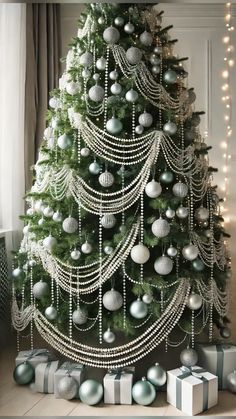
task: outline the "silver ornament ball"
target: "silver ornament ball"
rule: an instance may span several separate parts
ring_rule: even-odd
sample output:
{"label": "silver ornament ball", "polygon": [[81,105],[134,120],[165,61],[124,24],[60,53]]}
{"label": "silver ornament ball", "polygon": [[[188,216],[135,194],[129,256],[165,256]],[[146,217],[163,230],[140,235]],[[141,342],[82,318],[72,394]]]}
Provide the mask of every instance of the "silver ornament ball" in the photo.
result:
{"label": "silver ornament ball", "polygon": [[135,133],[139,135],[141,135],[143,133],[144,129],[145,128],[141,125],[137,125],[135,128]]}
{"label": "silver ornament ball", "polygon": [[98,73],[94,73],[93,76],[93,80],[97,82],[98,82],[98,81],[100,78],[100,74]]}
{"label": "silver ornament ball", "polygon": [[115,25],[120,27],[124,25],[124,18],[121,16],[117,16],[114,20]]}
{"label": "silver ornament ball", "polygon": [[173,267],[173,261],[168,257],[164,255],[158,258],[157,258],[154,264],[154,268],[156,272],[160,275],[167,275],[172,271]]}
{"label": "silver ornament ball", "polygon": [[106,43],[111,44],[116,44],[120,38],[120,33],[117,28],[111,26],[107,28],[106,28],[103,33],[103,38]]}
{"label": "silver ornament ball", "polygon": [[159,74],[161,70],[160,66],[156,65],[153,65],[151,69],[152,73],[156,75],[157,74]]}
{"label": "silver ornament ball", "polygon": [[81,254],[81,252],[79,250],[75,249],[72,251],[71,252],[71,258],[74,260],[78,260],[80,258]]}
{"label": "silver ornament ball", "polygon": [[177,130],[177,126],[174,122],[168,121],[168,122],[164,124],[163,129],[164,132],[169,135],[173,135],[176,134]]}
{"label": "silver ornament ball", "polygon": [[227,339],[231,337],[231,330],[227,327],[226,326],[221,328],[220,329],[220,334],[222,338]]}
{"label": "silver ornament ball", "polygon": [[175,211],[173,209],[169,208],[168,208],[165,213],[166,217],[170,219],[174,218],[175,214]]}
{"label": "silver ornament ball", "polygon": [[109,344],[114,342],[115,340],[115,335],[111,330],[109,327],[104,333],[103,335],[103,339],[106,343],[110,343]]}
{"label": "silver ornament ball", "polygon": [[112,94],[117,95],[119,95],[120,94],[122,90],[122,86],[119,83],[115,82],[116,83],[112,84],[110,89]]}
{"label": "silver ornament ball", "polygon": [[36,299],[41,299],[45,297],[49,294],[49,287],[47,283],[41,280],[37,282],[33,285],[32,293]]}
{"label": "silver ornament ball", "polygon": [[61,213],[58,211],[56,211],[53,215],[52,217],[53,221],[57,222],[61,222],[63,218]]}
{"label": "silver ornament ball", "polygon": [[130,22],[129,22],[124,26],[124,30],[127,34],[131,34],[133,33],[135,29],[134,25]]}
{"label": "silver ornament ball", "polygon": [[102,86],[96,85],[90,88],[88,93],[90,100],[97,103],[98,102],[102,102],[105,94],[105,92]]}
{"label": "silver ornament ball", "polygon": [[85,79],[89,79],[91,76],[91,72],[88,68],[84,68],[82,72],[82,77]]}
{"label": "silver ornament ball", "polygon": [[66,134],[61,134],[63,135],[59,136],[57,141],[58,147],[62,149],[63,150],[65,150],[71,147],[73,143],[73,141],[71,137]]}
{"label": "silver ornament ball", "polygon": [[78,228],[78,222],[75,218],[71,217],[68,217],[63,221],[62,226],[63,229],[66,233],[71,234],[75,233]]}
{"label": "silver ornament ball", "polygon": [[159,196],[161,194],[162,190],[161,184],[153,179],[152,181],[148,182],[145,188],[145,192],[147,196],[151,198],[155,198]]}
{"label": "silver ornament ball", "polygon": [[150,46],[151,45],[153,41],[153,37],[151,33],[147,31],[144,31],[140,36],[139,38],[142,45],[146,46]]}
{"label": "silver ornament ball", "polygon": [[76,380],[72,377],[70,375],[66,375],[60,379],[57,385],[57,390],[60,398],[63,399],[67,400],[71,400],[76,397],[78,390],[78,384]]}
{"label": "silver ornament ball", "polygon": [[156,237],[161,238],[165,237],[169,234],[170,230],[170,224],[165,220],[160,217],[159,219],[155,220],[151,227],[152,231],[152,232]]}
{"label": "silver ornament ball", "polygon": [[172,84],[176,82],[177,78],[177,73],[175,71],[171,70],[167,70],[164,74],[163,76],[164,80],[167,84]]}
{"label": "silver ornament ball", "polygon": [[182,182],[180,181],[175,184],[174,185],[172,191],[175,196],[182,198],[186,197],[188,193],[188,186]]}
{"label": "silver ornament ball", "polygon": [[106,292],[103,296],[103,304],[106,309],[110,311],[116,311],[120,309],[122,307],[123,303],[123,298],[121,294],[117,291],[112,288],[111,290]]}
{"label": "silver ornament ball", "polygon": [[148,312],[148,308],[146,304],[139,298],[138,299],[132,302],[129,309],[131,316],[135,318],[136,319],[142,319],[146,317]]}
{"label": "silver ornament ball", "polygon": [[93,63],[93,57],[92,53],[88,52],[86,52],[82,54],[79,59],[79,64],[85,67],[90,67]]}
{"label": "silver ornament ball", "polygon": [[137,404],[146,406],[152,404],[156,397],[156,392],[155,388],[152,383],[151,383],[144,378],[141,380],[136,382],[133,387],[132,390],[132,396],[134,400]]}
{"label": "silver ornament ball", "polygon": [[54,237],[50,235],[51,236],[46,237],[43,241],[43,247],[50,252],[54,250],[57,244],[57,241],[55,237],[54,239]]}
{"label": "silver ornament ball", "polygon": [[107,121],[106,125],[106,129],[110,134],[114,134],[114,135],[118,134],[122,131],[123,127],[123,126],[122,122],[118,119],[114,117],[113,117]]}
{"label": "silver ornament ball", "polygon": [[101,186],[106,187],[110,187],[112,186],[114,182],[114,178],[113,174],[107,171],[106,171],[102,173],[101,173],[98,179]]}
{"label": "silver ornament ball", "polygon": [[188,298],[187,303],[187,307],[192,310],[199,310],[202,306],[203,302],[202,298],[199,294],[191,293]]}
{"label": "silver ornament ball", "polygon": [[89,148],[85,147],[83,147],[80,152],[81,156],[84,157],[88,157],[90,155],[90,151]]}
{"label": "silver ornament ball", "polygon": [[139,96],[137,91],[133,90],[135,89],[131,89],[128,91],[127,92],[125,96],[125,98],[128,102],[135,103],[137,101]]}
{"label": "silver ornament ball", "polygon": [[192,367],[196,365],[198,360],[198,355],[196,351],[194,349],[190,348],[185,348],[187,349],[182,350],[180,356],[180,360],[182,365],[188,367]]}
{"label": "silver ornament ball", "polygon": [[104,248],[104,253],[108,255],[112,254],[114,249],[113,248],[112,246],[106,245]]}
{"label": "silver ornament ball", "polygon": [[153,300],[153,296],[150,294],[145,293],[142,297],[142,301],[146,304],[151,304]]}
{"label": "silver ornament ball", "polygon": [[54,212],[52,208],[48,206],[46,207],[45,207],[43,211],[43,215],[47,218],[51,218],[53,216]]}
{"label": "silver ornament ball", "polygon": [[176,213],[177,217],[181,219],[184,219],[188,217],[189,210],[188,209],[188,208],[181,205],[181,206],[177,208]]}
{"label": "silver ornament ball", "polygon": [[140,125],[141,125],[146,128],[152,127],[151,126],[153,122],[153,118],[151,114],[145,111],[146,112],[144,112],[139,116],[138,120]]}
{"label": "silver ornament ball", "polygon": [[91,174],[96,175],[100,173],[100,167],[99,163],[98,163],[95,161],[93,162],[89,165],[89,171]]}
{"label": "silver ornament ball", "polygon": [[182,250],[182,254],[185,259],[191,261],[197,258],[199,253],[198,250],[198,249],[195,245],[191,244],[187,244],[189,245],[184,246]]}
{"label": "silver ornament ball", "polygon": [[197,258],[194,261],[193,259],[192,265],[195,271],[198,272],[202,272],[205,268],[205,266],[201,259]]}
{"label": "silver ornament ball", "polygon": [[12,273],[13,278],[23,280],[25,277],[25,272],[19,267],[18,267],[14,269]]}
{"label": "silver ornament ball", "polygon": [[85,309],[78,307],[72,314],[72,318],[73,322],[77,325],[82,325],[86,323],[87,321],[87,311]]}
{"label": "silver ornament ball", "polygon": [[176,248],[172,245],[167,249],[167,255],[171,257],[175,257],[176,256],[178,252]]}
{"label": "silver ornament ball", "polygon": [[116,223],[116,219],[114,215],[112,214],[106,214],[102,216],[101,221],[102,226],[106,229],[109,229],[114,227]]}
{"label": "silver ornament ball", "polygon": [[148,248],[144,245],[141,243],[139,243],[139,244],[133,247],[130,254],[133,261],[138,264],[143,264],[147,262],[149,260],[150,256],[150,252]]}
{"label": "silver ornament ball", "polygon": [[226,381],[227,389],[232,393],[236,393],[236,369],[235,371],[229,374],[228,375]]}
{"label": "silver ornament ball", "polygon": [[136,47],[130,47],[126,52],[126,57],[128,61],[131,65],[135,65],[141,62],[143,51]]}
{"label": "silver ornament ball", "polygon": [[150,62],[153,66],[158,65],[159,65],[161,61],[159,57],[156,56],[158,55],[152,54],[150,57],[149,62],[150,60]]}
{"label": "silver ornament ball", "polygon": [[88,379],[81,384],[79,388],[79,395],[81,402],[82,402],[88,405],[95,405],[99,403],[102,399],[103,395],[103,386],[98,381],[90,379]]}
{"label": "silver ornament ball", "polygon": [[57,317],[57,309],[55,307],[51,306],[50,306],[45,309],[45,317],[49,320],[51,321],[56,319]]}
{"label": "silver ornament ball", "polygon": [[109,74],[109,78],[114,81],[117,80],[118,76],[118,72],[115,70],[111,71]]}
{"label": "silver ornament ball", "polygon": [[149,368],[147,372],[147,377],[148,381],[152,383],[155,387],[161,387],[165,384],[167,380],[167,376],[166,371],[158,364],[160,363],[155,363],[155,365]]}
{"label": "silver ornament ball", "polygon": [[86,254],[90,254],[92,251],[92,245],[88,242],[86,240],[86,242],[82,244],[81,249],[82,253]]}
{"label": "silver ornament ball", "polygon": [[96,62],[96,66],[98,70],[103,71],[106,69],[106,64],[107,62],[105,58],[104,57],[100,57]]}

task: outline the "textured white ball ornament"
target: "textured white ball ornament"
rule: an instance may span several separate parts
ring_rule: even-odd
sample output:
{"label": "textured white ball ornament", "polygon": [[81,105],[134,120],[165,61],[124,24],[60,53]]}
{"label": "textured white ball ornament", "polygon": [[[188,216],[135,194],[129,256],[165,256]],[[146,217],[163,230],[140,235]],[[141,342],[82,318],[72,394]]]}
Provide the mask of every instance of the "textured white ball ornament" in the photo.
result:
{"label": "textured white ball ornament", "polygon": [[49,101],[49,105],[50,107],[55,109],[59,107],[60,106],[60,102],[59,98],[53,97],[51,97]]}
{"label": "textured white ball ornament", "polygon": [[158,258],[157,258],[154,264],[154,268],[156,272],[160,275],[167,275],[172,271],[173,267],[173,261],[168,257],[164,255]]}
{"label": "textured white ball ornament", "polygon": [[142,297],[142,301],[146,304],[151,304],[153,300],[153,296],[149,294],[144,294]]}
{"label": "textured white ball ornament", "polygon": [[146,317],[148,312],[148,308],[146,304],[139,298],[136,299],[138,300],[133,301],[130,306],[130,313],[132,316],[133,317],[137,319],[142,319]]}
{"label": "textured white ball ornament", "polygon": [[192,310],[199,310],[202,306],[203,302],[202,298],[199,294],[191,293],[188,298],[187,303],[188,308]]}
{"label": "textured white ball ornament", "polygon": [[34,213],[34,209],[32,208],[28,208],[26,212],[27,215],[32,216]]}
{"label": "textured white ball ornament", "polygon": [[60,119],[56,117],[54,117],[51,122],[52,127],[53,129],[57,129],[59,127],[60,123]]}
{"label": "textured white ball ornament", "polygon": [[163,129],[164,132],[169,135],[174,135],[177,131],[177,126],[174,122],[168,121],[168,122],[164,124]]}
{"label": "textured white ball ornament", "polygon": [[53,221],[57,222],[61,222],[63,218],[61,213],[58,211],[56,211],[53,215],[52,217]]}
{"label": "textured white ball ornament", "polygon": [[144,129],[145,128],[141,125],[137,125],[135,128],[135,133],[139,135],[141,135],[143,133]]}
{"label": "textured white ball ornament", "polygon": [[89,79],[91,75],[91,71],[87,68],[84,68],[81,74],[83,75],[81,76],[85,79]]}
{"label": "textured white ball ornament", "polygon": [[103,336],[103,340],[107,343],[113,343],[115,340],[115,335],[111,330],[109,327],[104,333]]}
{"label": "textured white ball ornament", "polygon": [[112,254],[113,250],[113,247],[108,245],[107,244],[104,248],[104,250],[105,254],[109,255]]}
{"label": "textured white ball ornament", "polygon": [[78,260],[80,258],[81,254],[81,252],[79,250],[75,249],[72,251],[71,252],[71,258],[74,260]]}
{"label": "textured white ball ornament", "polygon": [[35,202],[34,207],[35,211],[40,214],[41,212],[42,214],[42,207],[43,203],[42,200],[39,200]]}
{"label": "textured white ball ornament", "polygon": [[104,98],[105,92],[102,86],[96,85],[90,88],[88,93],[90,100],[94,101],[95,102],[102,102],[103,98]]}
{"label": "textured white ball ornament", "polygon": [[105,18],[102,16],[101,15],[98,19],[98,23],[101,25],[105,23]]}
{"label": "textured white ball ornament", "polygon": [[82,253],[86,254],[90,254],[92,251],[92,245],[88,242],[86,240],[86,242],[82,244],[81,249]]}
{"label": "textured white ball ornament", "polygon": [[180,181],[175,184],[174,185],[172,191],[175,196],[182,198],[186,197],[188,193],[188,186],[182,182]]}
{"label": "textured white ball ornament", "polygon": [[126,52],[126,57],[129,63],[133,65],[135,65],[141,62],[143,51],[136,47],[130,47]]}
{"label": "textured white ball ornament", "polygon": [[131,103],[135,103],[138,99],[139,96],[137,91],[133,90],[135,89],[131,89],[126,93],[125,98],[126,100]]}
{"label": "textured white ball ornament", "polygon": [[106,130],[111,134],[118,134],[122,131],[123,127],[123,125],[121,121],[113,116],[110,120],[109,118],[106,124]]}
{"label": "textured white ball ornament", "polygon": [[178,207],[176,211],[176,215],[179,217],[177,218],[184,219],[188,217],[188,207],[183,207],[185,206],[180,205],[180,207]]}
{"label": "textured white ball ornament", "polygon": [[152,125],[153,121],[153,118],[151,114],[145,111],[146,112],[144,112],[140,115],[138,120],[140,125],[141,125],[146,128],[148,128]]}
{"label": "textured white ball ornament", "polygon": [[74,95],[80,92],[81,90],[81,84],[78,82],[70,81],[72,82],[67,83],[66,86],[66,90],[68,94],[73,95]]}
{"label": "textured white ball ornament", "polygon": [[119,95],[120,94],[122,90],[122,86],[119,83],[115,82],[116,83],[112,84],[110,89],[112,94],[117,95]]}
{"label": "textured white ball ornament", "polygon": [[57,388],[59,396],[61,399],[70,400],[74,399],[76,397],[78,390],[78,384],[76,380],[72,377],[70,375],[66,375],[60,379],[58,383],[58,387]]}
{"label": "textured white ball ornament", "polygon": [[114,215],[112,214],[104,214],[101,219],[101,223],[102,225],[105,229],[109,229],[114,227],[116,223],[116,219]]}
{"label": "textured white ball ornament", "polygon": [[131,34],[133,33],[135,29],[134,25],[130,22],[129,22],[124,26],[124,30],[127,34]]}
{"label": "textured white ball ornament", "polygon": [[82,325],[86,323],[87,321],[87,311],[84,309],[79,307],[74,311],[73,311],[72,315],[72,319],[74,323],[78,325]]}
{"label": "textured white ball ornament", "polygon": [[191,261],[197,258],[197,257],[199,253],[198,249],[195,245],[191,244],[184,246],[182,250],[182,254],[185,259]]}
{"label": "textured white ball ornament", "polygon": [[151,227],[153,233],[156,237],[161,238],[165,237],[169,234],[170,230],[170,226],[168,222],[162,218],[160,216],[160,218],[154,221]]}
{"label": "textured white ball ornament", "polygon": [[120,38],[120,33],[117,28],[111,26],[107,28],[106,28],[103,33],[103,38],[106,43],[111,44],[116,44]]}
{"label": "textured white ball ornament", "polygon": [[90,151],[89,148],[85,147],[83,147],[80,152],[81,156],[86,157],[88,157],[90,155]]}
{"label": "textured white ball ornament", "polygon": [[49,287],[47,283],[41,280],[37,282],[33,285],[32,292],[33,294],[36,299],[41,299],[45,297],[49,294]]}
{"label": "textured white ball ornament", "polygon": [[86,52],[82,54],[79,59],[79,64],[85,67],[90,67],[93,63],[93,57],[92,53],[88,52]]}
{"label": "textured white ball ornament", "polygon": [[91,174],[96,175],[100,173],[100,167],[99,163],[98,163],[95,161],[93,162],[89,165],[89,171]]}
{"label": "textured white ball ornament", "polygon": [[197,208],[194,214],[195,218],[199,221],[204,221],[208,220],[209,216],[209,210],[206,208],[202,206],[198,208]]}
{"label": "textured white ball ornament", "polygon": [[62,227],[65,232],[70,234],[75,233],[78,228],[78,222],[75,218],[71,217],[67,217],[64,221],[63,220]]}
{"label": "textured white ball ornament", "polygon": [[66,134],[61,134],[63,135],[59,136],[57,141],[58,147],[62,149],[63,150],[65,150],[71,147],[73,142],[71,137]]}
{"label": "textured white ball ornament", "polygon": [[150,32],[144,31],[140,36],[140,40],[141,44],[143,44],[145,46],[150,46],[152,44],[153,40],[152,34]]}
{"label": "textured white ball ornament", "polygon": [[183,365],[189,368],[190,367],[192,367],[196,365],[198,361],[198,355],[196,351],[194,349],[190,348],[183,349],[180,355],[180,360],[182,364]]}
{"label": "textured white ball ornament", "polygon": [[106,66],[106,59],[104,57],[100,57],[96,62],[96,66],[98,70],[103,71],[105,70]]}
{"label": "textured white ball ornament", "polygon": [[45,219],[43,217],[39,219],[38,224],[40,226],[41,226],[45,223]]}
{"label": "textured white ball ornament", "polygon": [[175,211],[173,209],[169,208],[168,208],[165,213],[166,217],[170,219],[174,218],[175,214]]}
{"label": "textured white ball ornament", "polygon": [[98,81],[100,78],[100,74],[98,73],[94,73],[93,76],[93,80],[97,82],[98,82]]}
{"label": "textured white ball ornament", "polygon": [[54,213],[53,209],[49,206],[45,207],[43,211],[43,215],[47,218],[51,218],[52,217]]}
{"label": "textured white ball ornament", "polygon": [[161,69],[160,66],[156,65],[153,65],[151,70],[154,75],[155,73],[155,75],[160,73]]}
{"label": "textured white ball ornament", "polygon": [[117,80],[118,76],[118,72],[115,70],[111,71],[109,74],[109,78],[114,81]]}
{"label": "textured white ball ornament", "polygon": [[43,241],[43,247],[50,252],[56,247],[57,243],[56,237],[55,239],[54,237],[50,235],[51,236],[46,237]]}
{"label": "textured white ball ornament", "polygon": [[114,182],[114,178],[113,174],[107,171],[106,171],[102,173],[101,173],[98,180],[99,180],[100,185],[104,187],[108,187],[112,186]]}
{"label": "textured white ball ornament", "polygon": [[123,303],[123,299],[121,294],[117,291],[112,288],[111,290],[106,292],[103,296],[103,304],[106,309],[110,311],[116,311],[118,310],[122,307]]}
{"label": "textured white ball ornament", "polygon": [[57,311],[55,307],[51,306],[50,306],[46,308],[45,311],[45,317],[49,320],[55,320],[57,317]]}
{"label": "textured white ball ornament", "polygon": [[131,250],[131,252],[130,254],[133,261],[138,264],[143,264],[147,262],[149,260],[150,256],[150,252],[148,248],[144,245],[142,243],[138,243],[140,244],[134,246]]}
{"label": "textured white ball ornament", "polygon": [[147,184],[145,188],[145,192],[147,196],[151,198],[155,198],[159,196],[161,194],[162,190],[161,184],[153,179],[153,180],[148,183]]}

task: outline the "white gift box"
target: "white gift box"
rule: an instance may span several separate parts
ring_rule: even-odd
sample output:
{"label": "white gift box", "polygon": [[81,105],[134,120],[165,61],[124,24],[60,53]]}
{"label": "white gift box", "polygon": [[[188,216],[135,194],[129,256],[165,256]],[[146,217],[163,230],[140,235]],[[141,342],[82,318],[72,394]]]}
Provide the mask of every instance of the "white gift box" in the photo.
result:
{"label": "white gift box", "polygon": [[216,405],[218,401],[218,378],[214,375],[196,366],[191,369],[184,367],[178,368],[167,372],[167,402],[174,406],[185,413],[192,416],[200,413]]}
{"label": "white gift box", "polygon": [[50,361],[52,362],[43,363],[39,364],[35,369],[35,388],[37,392],[46,393],[54,393],[54,375],[59,365],[59,361]]}
{"label": "white gift box", "polygon": [[60,396],[58,390],[58,384],[61,378],[66,377],[64,376],[68,375],[72,377],[77,381],[79,387],[84,380],[84,376],[85,368],[83,364],[67,362],[64,362],[56,372],[54,375],[54,393],[56,398],[60,398]]}
{"label": "white gift box", "polygon": [[227,376],[236,369],[236,345],[224,343],[217,343],[215,344],[197,344],[196,349],[198,353],[199,364],[203,367],[208,371],[218,376],[218,389],[220,390],[227,389]]}
{"label": "white gift box", "polygon": [[104,404],[125,404],[129,405],[132,404],[132,392],[133,380],[135,369],[134,367],[128,367],[121,370],[114,370],[109,371],[104,377],[103,381],[104,387]]}
{"label": "white gift box", "polygon": [[15,364],[16,366],[26,361],[32,365],[35,368],[38,364],[48,362],[51,357],[51,356],[50,352],[46,349],[33,349],[35,350],[20,351],[17,356],[15,360]]}

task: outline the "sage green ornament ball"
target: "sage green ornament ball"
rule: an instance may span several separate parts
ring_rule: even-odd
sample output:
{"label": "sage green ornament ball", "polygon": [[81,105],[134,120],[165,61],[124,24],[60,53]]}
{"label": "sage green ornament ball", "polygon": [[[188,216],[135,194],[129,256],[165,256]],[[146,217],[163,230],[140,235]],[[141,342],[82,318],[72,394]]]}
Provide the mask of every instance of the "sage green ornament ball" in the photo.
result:
{"label": "sage green ornament ball", "polygon": [[107,121],[106,126],[107,131],[111,134],[117,134],[121,132],[123,128],[123,126],[120,120],[114,117],[113,117]]}
{"label": "sage green ornament ball", "polygon": [[13,373],[13,377],[16,383],[20,385],[26,385],[30,383],[31,383],[34,378],[34,368],[27,362],[23,362],[25,363],[22,363],[17,366],[16,367]]}
{"label": "sage green ornament ball", "polygon": [[158,364],[160,363],[155,363],[155,365],[149,368],[147,372],[147,378],[154,386],[159,387],[163,386],[166,383],[167,377],[166,371]]}
{"label": "sage green ornament ball", "polygon": [[201,272],[205,269],[205,265],[204,264],[201,260],[202,259],[196,258],[198,259],[193,260],[192,264],[193,268],[196,272]]}
{"label": "sage green ornament ball", "polygon": [[227,327],[226,326],[221,328],[220,329],[220,334],[222,338],[227,339],[231,337],[231,330]]}
{"label": "sage green ornament ball", "polygon": [[167,184],[169,184],[173,182],[174,180],[174,176],[173,172],[172,172],[169,170],[164,170],[166,171],[162,172],[159,179],[161,183],[169,185]]}
{"label": "sage green ornament ball", "polygon": [[88,405],[94,405],[98,404],[101,400],[103,396],[103,388],[102,384],[101,384],[95,380],[91,379],[88,379],[82,383],[79,389],[79,394],[80,400],[84,403]]}
{"label": "sage green ornament ball", "polygon": [[156,391],[154,385],[148,381],[147,381],[145,377],[143,377],[142,380],[136,382],[133,387],[132,390],[132,396],[135,402],[138,404],[146,406],[152,404],[156,397]]}
{"label": "sage green ornament ball", "polygon": [[177,78],[177,73],[173,70],[170,69],[168,70],[164,73],[164,81],[168,84],[172,84],[176,82]]}

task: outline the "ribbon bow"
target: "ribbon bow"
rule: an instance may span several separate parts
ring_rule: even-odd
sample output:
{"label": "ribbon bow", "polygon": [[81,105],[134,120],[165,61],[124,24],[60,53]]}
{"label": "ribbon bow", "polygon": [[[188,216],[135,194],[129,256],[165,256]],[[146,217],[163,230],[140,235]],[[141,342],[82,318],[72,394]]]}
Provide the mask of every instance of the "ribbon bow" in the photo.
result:
{"label": "ribbon bow", "polygon": [[116,368],[112,369],[109,369],[108,372],[109,375],[115,375],[115,379],[117,379],[117,380],[121,378],[122,374],[134,374],[134,371],[131,370],[127,368]]}
{"label": "ribbon bow", "polygon": [[32,358],[36,356],[48,354],[46,355],[49,355],[49,350],[45,349],[35,349],[33,350],[32,350],[25,354],[27,358],[27,360]]}
{"label": "ribbon bow", "polygon": [[81,370],[85,367],[81,364],[76,364],[70,363],[69,361],[67,362],[66,362],[59,368],[67,370],[66,373],[66,374],[70,375],[71,372],[75,370]]}
{"label": "ribbon bow", "polygon": [[[183,378],[185,378],[191,375],[197,378],[202,379],[203,377],[201,373],[206,372],[206,370],[202,368],[198,368],[194,369],[191,367],[181,366],[180,369],[183,373],[184,377]],[[180,376],[182,377],[182,375]]]}

